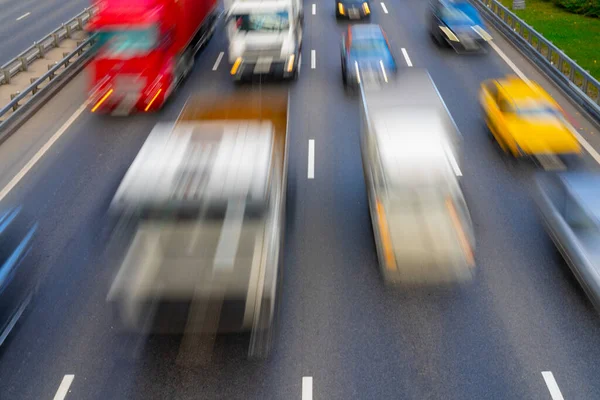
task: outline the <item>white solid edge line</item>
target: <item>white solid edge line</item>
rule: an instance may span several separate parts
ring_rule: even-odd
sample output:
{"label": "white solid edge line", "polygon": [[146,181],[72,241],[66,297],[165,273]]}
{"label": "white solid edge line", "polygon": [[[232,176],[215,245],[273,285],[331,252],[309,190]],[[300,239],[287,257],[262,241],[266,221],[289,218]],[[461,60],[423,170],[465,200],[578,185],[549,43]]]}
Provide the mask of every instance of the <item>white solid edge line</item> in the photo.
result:
{"label": "white solid edge line", "polygon": [[16,21],[19,21],[25,18],[31,14],[31,12],[28,12],[26,13],[21,16],[17,18],[16,17]]}
{"label": "white solid edge line", "polygon": [[542,374],[551,396],[553,400],[564,400],[564,398],[552,373],[551,371],[542,371]]}
{"label": "white solid edge line", "polygon": [[316,15],[316,4],[312,4],[312,15]]}
{"label": "white solid edge line", "polygon": [[[530,82],[530,81],[525,75],[508,57],[496,44],[490,41],[489,43],[492,48],[523,81]],[[567,124],[570,130],[582,146],[592,157],[600,165],[600,154],[594,149],[592,145],[587,142],[579,132],[573,127],[571,127]]]}
{"label": "white solid edge line", "polygon": [[529,79],[522,72],[502,51],[493,41],[491,41],[487,43],[491,44],[490,45],[494,50],[509,66],[521,79],[529,83]]}
{"label": "white solid edge line", "polygon": [[388,14],[388,11],[384,3],[385,2],[382,2],[380,3],[383,10],[385,14]]}
{"label": "white solid edge line", "polygon": [[74,375],[65,375],[54,397],[54,400],[63,400],[66,396],[71,385],[74,379]]}
{"label": "white solid edge line", "polygon": [[212,69],[214,71],[216,71],[217,70],[219,65],[221,61],[223,56],[224,56],[224,52],[220,52],[216,61]]}
{"label": "white solid edge line", "polygon": [[1,202],[21,180],[35,165],[61,136],[64,134],[73,123],[83,112],[87,107],[89,103],[88,99],[74,113],[61,127],[28,162],[12,179],[0,192],[0,200]]}
{"label": "white solid edge line", "polygon": [[408,54],[405,48],[401,48],[401,50],[408,66],[411,67],[413,66]]}
{"label": "white solid edge line", "polygon": [[316,67],[316,52],[315,50],[311,50],[311,69],[315,69]]}
{"label": "white solid edge line", "polygon": [[313,139],[310,139],[308,143],[308,165],[307,178],[310,179],[314,179],[314,152],[315,148],[314,141]]}
{"label": "white solid edge line", "polygon": [[313,398],[313,378],[309,376],[306,376],[302,378],[302,400],[312,400]]}

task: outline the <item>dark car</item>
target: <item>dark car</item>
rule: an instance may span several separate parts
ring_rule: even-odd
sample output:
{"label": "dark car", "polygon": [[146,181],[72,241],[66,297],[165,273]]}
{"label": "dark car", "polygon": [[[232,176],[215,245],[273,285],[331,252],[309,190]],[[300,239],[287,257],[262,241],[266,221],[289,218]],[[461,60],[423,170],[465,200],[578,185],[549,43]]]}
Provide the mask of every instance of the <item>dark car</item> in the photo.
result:
{"label": "dark car", "polygon": [[370,24],[366,25],[353,25],[348,28],[347,32],[343,35],[341,47],[341,57],[342,77],[345,85],[357,86],[363,80],[368,81],[383,82],[387,82],[391,75],[395,75],[397,70],[396,63],[386,36],[382,28],[378,25]]}
{"label": "dark car", "polygon": [[588,172],[564,172],[562,173],[542,173],[536,178],[537,188],[536,200],[549,234],[579,282],[597,309],[600,310],[600,174]]}
{"label": "dark car", "polygon": [[472,4],[465,0],[447,1],[449,0],[432,0],[430,4],[430,18],[431,22],[430,33],[438,45],[446,45],[451,47],[458,52],[472,52],[485,51],[487,43],[492,39],[487,31],[479,13]]}
{"label": "dark car", "polygon": [[370,8],[370,2],[363,0],[337,0],[336,3],[336,18],[345,18],[353,20],[357,20],[361,19],[370,18],[371,13]]}
{"label": "dark car", "polygon": [[0,345],[2,344],[21,316],[31,300],[37,286],[34,266],[29,262],[28,257],[31,251],[33,239],[37,229],[37,224],[28,222],[22,212],[21,207],[16,207],[0,213]]}

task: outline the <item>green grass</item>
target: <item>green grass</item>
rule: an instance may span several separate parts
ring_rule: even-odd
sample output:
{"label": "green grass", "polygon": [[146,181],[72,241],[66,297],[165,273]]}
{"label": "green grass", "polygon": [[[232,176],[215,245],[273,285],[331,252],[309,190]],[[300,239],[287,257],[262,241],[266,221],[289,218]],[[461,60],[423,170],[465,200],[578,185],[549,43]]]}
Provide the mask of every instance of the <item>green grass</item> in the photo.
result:
{"label": "green grass", "polygon": [[[567,12],[555,5],[551,1],[535,0],[526,0],[526,9],[513,12],[571,58],[582,68],[589,71],[591,75],[600,81],[600,19],[588,17]],[[511,9],[513,0],[500,0],[503,5]]]}

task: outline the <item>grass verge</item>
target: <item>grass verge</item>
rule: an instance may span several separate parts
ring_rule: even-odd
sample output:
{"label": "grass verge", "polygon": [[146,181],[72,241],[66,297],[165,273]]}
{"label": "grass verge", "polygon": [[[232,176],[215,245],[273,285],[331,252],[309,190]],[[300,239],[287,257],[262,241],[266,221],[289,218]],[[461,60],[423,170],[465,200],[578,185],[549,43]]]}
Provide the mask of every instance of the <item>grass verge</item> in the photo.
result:
{"label": "grass verge", "polygon": [[[520,18],[560,49],[584,69],[589,71],[592,76],[600,81],[600,19],[588,17],[567,12],[555,5],[551,1],[537,0],[526,0],[526,10],[512,11]],[[503,5],[511,9],[513,0],[500,0]]]}

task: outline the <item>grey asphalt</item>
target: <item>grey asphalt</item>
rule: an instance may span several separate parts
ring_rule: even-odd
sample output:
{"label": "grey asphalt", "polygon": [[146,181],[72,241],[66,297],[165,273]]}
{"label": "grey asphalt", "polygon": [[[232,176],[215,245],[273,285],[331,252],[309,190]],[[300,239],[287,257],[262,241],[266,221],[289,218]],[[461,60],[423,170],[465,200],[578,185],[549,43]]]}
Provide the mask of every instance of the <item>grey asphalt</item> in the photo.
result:
{"label": "grey asphalt", "polygon": [[[0,67],[33,44],[58,27],[91,5],[89,0],[46,0],[42,1],[32,0],[0,0]],[[27,13],[31,13],[20,20],[16,20]]]}
{"label": "grey asphalt", "polygon": [[[211,361],[198,358],[198,365],[177,365],[179,339],[152,338],[143,342],[116,334],[104,300],[116,268],[104,251],[114,225],[104,214],[116,187],[155,122],[175,119],[189,95],[207,90],[235,91],[225,60],[216,72],[211,71],[219,52],[227,50],[224,35],[219,33],[199,58],[193,74],[162,113],[117,119],[83,113],[3,202],[23,204],[41,223],[41,234],[33,256],[47,275],[39,297],[0,351],[0,397],[15,399],[52,399],[65,373],[76,375],[66,399],[300,399],[302,376],[314,377],[314,399],[551,399],[540,372],[552,371],[566,399],[600,399],[600,319],[544,231],[531,199],[533,164],[508,162],[487,137],[477,97],[480,81],[510,73],[508,66],[493,52],[484,56],[461,56],[436,48],[427,35],[425,21],[426,1],[385,1],[389,15],[373,2],[373,20],[386,30],[400,66],[406,65],[399,48],[405,47],[415,67],[427,67],[464,136],[464,184],[476,230],[478,275],[470,287],[434,291],[386,289],[378,273],[359,153],[357,99],[344,91],[340,74],[339,39],[347,23],[334,21],[334,2],[318,3],[316,16],[310,15],[311,3],[306,3],[303,67],[298,82],[290,84],[291,98],[288,206],[282,305],[273,356],[263,363],[245,360],[246,338],[240,335],[218,337]],[[2,188],[85,100],[85,75],[76,78],[0,149]],[[544,79],[498,37],[497,43],[526,74],[544,83]],[[315,179],[307,179],[308,139],[315,139]],[[310,52],[316,50],[316,69],[310,69]],[[576,114],[585,129],[593,129]],[[592,132],[583,135],[595,144]]]}

